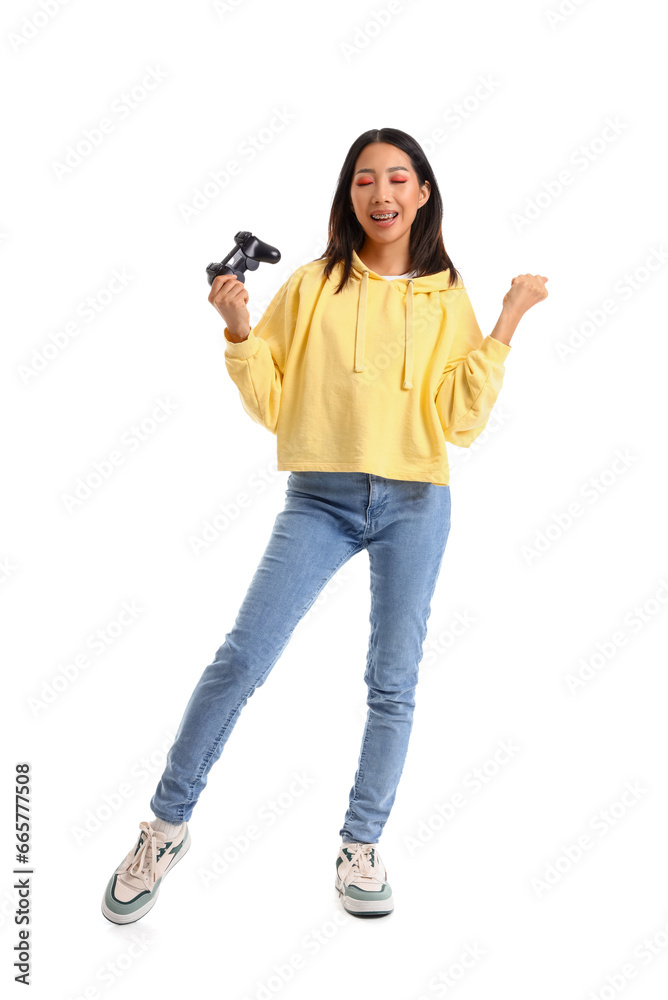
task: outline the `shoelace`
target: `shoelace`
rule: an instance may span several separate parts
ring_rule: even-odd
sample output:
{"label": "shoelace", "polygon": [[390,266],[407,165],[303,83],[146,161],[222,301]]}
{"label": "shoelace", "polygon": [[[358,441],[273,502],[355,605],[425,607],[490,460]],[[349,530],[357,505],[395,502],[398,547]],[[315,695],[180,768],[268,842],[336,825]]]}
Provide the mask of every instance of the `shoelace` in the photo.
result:
{"label": "shoelace", "polygon": [[[377,845],[371,844],[366,844],[356,843],[352,852],[352,859],[344,861],[340,867],[344,869],[343,877],[340,872],[338,877],[341,877],[344,884],[349,885],[351,880],[356,877],[368,877],[377,879],[382,882],[384,880],[377,869],[375,868],[371,859],[371,851]],[[351,845],[347,845],[347,850],[351,850]]]}
{"label": "shoelace", "polygon": [[125,868],[124,874],[129,874],[139,879],[147,888],[151,888],[155,883],[157,875],[156,868],[156,847],[157,839],[155,833],[146,821],[141,821],[140,827],[145,833],[144,843],[132,862],[129,866]]}

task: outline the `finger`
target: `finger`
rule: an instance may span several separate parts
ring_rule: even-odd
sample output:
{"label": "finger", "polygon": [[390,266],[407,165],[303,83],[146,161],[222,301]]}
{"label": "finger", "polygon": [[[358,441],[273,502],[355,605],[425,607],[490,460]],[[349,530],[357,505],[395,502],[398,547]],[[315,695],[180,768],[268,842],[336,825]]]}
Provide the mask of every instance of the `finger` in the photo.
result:
{"label": "finger", "polygon": [[231,276],[233,280],[220,285],[215,293],[211,297],[215,303],[220,304],[232,302],[236,302],[239,297],[243,294],[244,286],[235,276]]}
{"label": "finger", "polygon": [[227,274],[218,275],[214,278],[211,287],[212,291],[214,295],[230,281],[238,281],[236,274],[225,273]]}

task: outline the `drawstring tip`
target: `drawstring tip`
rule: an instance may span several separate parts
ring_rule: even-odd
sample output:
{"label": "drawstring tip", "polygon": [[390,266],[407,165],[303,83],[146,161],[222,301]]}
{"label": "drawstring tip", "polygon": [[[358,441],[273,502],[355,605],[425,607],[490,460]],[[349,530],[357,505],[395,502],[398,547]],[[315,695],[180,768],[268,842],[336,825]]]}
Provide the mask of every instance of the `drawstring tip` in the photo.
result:
{"label": "drawstring tip", "polygon": [[354,369],[355,372],[362,372],[366,369],[365,368],[363,364],[361,367],[356,365]]}
{"label": "drawstring tip", "polygon": [[404,380],[403,384],[403,388],[406,389],[411,389],[414,387],[413,386],[412,382],[408,380]]}

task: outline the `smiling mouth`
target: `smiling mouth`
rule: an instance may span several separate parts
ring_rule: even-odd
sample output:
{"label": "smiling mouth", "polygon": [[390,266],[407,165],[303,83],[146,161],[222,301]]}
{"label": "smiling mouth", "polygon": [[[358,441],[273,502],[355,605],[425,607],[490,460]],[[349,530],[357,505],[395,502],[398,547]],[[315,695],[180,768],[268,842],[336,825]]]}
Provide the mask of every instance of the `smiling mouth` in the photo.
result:
{"label": "smiling mouth", "polygon": [[394,218],[399,214],[396,212],[389,212],[387,213],[373,213],[370,217],[376,221],[388,221],[393,218]]}

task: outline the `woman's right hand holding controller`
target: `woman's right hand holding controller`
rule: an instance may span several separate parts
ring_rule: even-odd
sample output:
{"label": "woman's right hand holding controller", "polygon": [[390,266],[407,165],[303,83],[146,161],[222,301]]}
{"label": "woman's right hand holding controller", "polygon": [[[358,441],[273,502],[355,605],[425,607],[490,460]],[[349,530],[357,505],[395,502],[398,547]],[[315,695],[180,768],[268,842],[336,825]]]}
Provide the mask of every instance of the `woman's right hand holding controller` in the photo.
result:
{"label": "woman's right hand holding controller", "polygon": [[212,283],[208,299],[224,320],[228,329],[229,339],[236,343],[246,340],[250,332],[250,316],[246,306],[249,298],[248,292],[244,283],[239,280],[235,274],[216,275]]}

